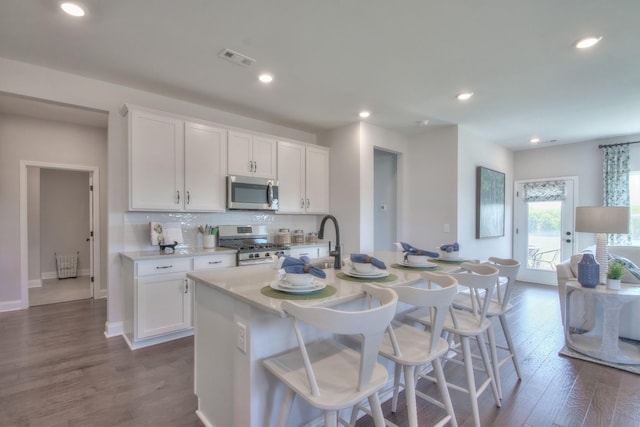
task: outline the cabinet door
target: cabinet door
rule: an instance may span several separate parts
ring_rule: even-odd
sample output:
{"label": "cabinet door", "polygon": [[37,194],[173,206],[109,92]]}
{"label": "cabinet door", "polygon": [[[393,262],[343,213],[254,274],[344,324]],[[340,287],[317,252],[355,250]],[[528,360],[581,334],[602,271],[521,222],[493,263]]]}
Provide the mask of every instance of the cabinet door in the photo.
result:
{"label": "cabinet door", "polygon": [[270,178],[275,178],[277,174],[276,167],[276,155],[277,149],[276,140],[259,136],[253,136],[252,143],[252,159],[254,163],[253,168],[253,175],[257,177]]}
{"label": "cabinet door", "polygon": [[252,139],[252,135],[238,132],[236,131],[229,131],[228,136],[228,163],[227,167],[229,175],[237,175],[246,176],[252,174],[253,166],[253,162],[251,149]]}
{"label": "cabinet door", "polygon": [[306,146],[306,153],[305,183],[306,195],[305,206],[306,208],[306,213],[320,214],[329,212],[329,150],[320,147]]}
{"label": "cabinet door", "polygon": [[191,291],[185,273],[174,273],[140,277],[137,280],[137,339],[145,338],[190,328],[192,323],[191,318]]}
{"label": "cabinet door", "polygon": [[187,122],[185,126],[185,186],[184,209],[192,211],[225,211],[226,158],[227,136],[226,130],[209,126]]}
{"label": "cabinet door", "polygon": [[184,168],[184,121],[151,113],[135,110],[130,110],[128,120],[129,180],[129,209],[134,210],[181,210],[183,205]]}
{"label": "cabinet door", "polygon": [[305,168],[305,146],[300,144],[278,141],[277,146],[277,178],[279,182],[279,213],[304,213],[305,209],[305,186],[304,182],[305,178],[304,172]]}

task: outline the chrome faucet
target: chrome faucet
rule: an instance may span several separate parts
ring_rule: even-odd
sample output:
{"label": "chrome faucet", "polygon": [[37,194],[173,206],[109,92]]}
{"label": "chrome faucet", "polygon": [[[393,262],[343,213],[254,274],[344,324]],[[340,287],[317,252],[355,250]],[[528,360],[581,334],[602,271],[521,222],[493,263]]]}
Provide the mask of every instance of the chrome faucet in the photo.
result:
{"label": "chrome faucet", "polygon": [[336,218],[332,215],[326,215],[322,220],[320,225],[320,229],[318,233],[318,238],[323,240],[325,223],[329,218],[333,221],[335,229],[336,239],[335,250],[331,251],[331,243],[329,240],[329,255],[335,257],[334,269],[340,270],[342,266],[342,250],[340,242],[340,236],[338,222]]}

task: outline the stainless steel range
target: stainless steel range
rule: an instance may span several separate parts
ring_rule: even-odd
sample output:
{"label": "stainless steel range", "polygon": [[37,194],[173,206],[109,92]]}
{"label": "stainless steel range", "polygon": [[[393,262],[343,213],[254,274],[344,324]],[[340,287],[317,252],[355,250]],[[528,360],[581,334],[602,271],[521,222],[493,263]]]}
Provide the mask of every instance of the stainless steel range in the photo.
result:
{"label": "stainless steel range", "polygon": [[237,250],[236,265],[241,266],[268,263],[272,262],[272,256],[277,255],[289,255],[290,251],[290,247],[286,245],[280,245],[275,243],[269,242],[268,230],[266,225],[223,225],[219,227],[218,245],[222,247],[232,248]]}

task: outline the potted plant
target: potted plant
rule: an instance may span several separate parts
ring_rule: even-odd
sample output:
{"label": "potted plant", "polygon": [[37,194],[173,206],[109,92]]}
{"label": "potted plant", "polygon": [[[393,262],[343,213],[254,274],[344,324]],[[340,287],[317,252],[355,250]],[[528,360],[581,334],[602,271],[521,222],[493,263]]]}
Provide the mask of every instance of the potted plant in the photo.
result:
{"label": "potted plant", "polygon": [[623,264],[619,262],[614,262],[609,265],[609,268],[607,274],[607,287],[610,289],[620,289],[621,278],[624,274],[625,268]]}

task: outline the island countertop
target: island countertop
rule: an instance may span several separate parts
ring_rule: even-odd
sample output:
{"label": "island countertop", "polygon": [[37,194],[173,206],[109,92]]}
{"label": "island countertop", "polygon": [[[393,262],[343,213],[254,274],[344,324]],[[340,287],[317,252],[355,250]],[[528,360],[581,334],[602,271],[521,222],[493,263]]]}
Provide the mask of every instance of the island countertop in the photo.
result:
{"label": "island countertop", "polygon": [[[188,273],[187,277],[202,285],[210,287],[227,294],[262,310],[284,317],[285,314],[280,307],[282,300],[263,295],[260,290],[271,283],[278,280],[278,272],[271,263],[258,265],[193,272]],[[330,268],[324,270],[326,274],[325,283],[333,286],[338,290],[334,295],[320,299],[297,300],[298,303],[317,306],[334,306],[363,297],[362,282],[343,279],[337,276],[341,271]],[[394,268],[390,266],[397,262],[397,254],[393,252],[374,254],[377,258],[381,259],[386,263],[388,272],[398,278],[391,282],[371,282],[383,286],[411,285],[421,280],[420,271]]]}

